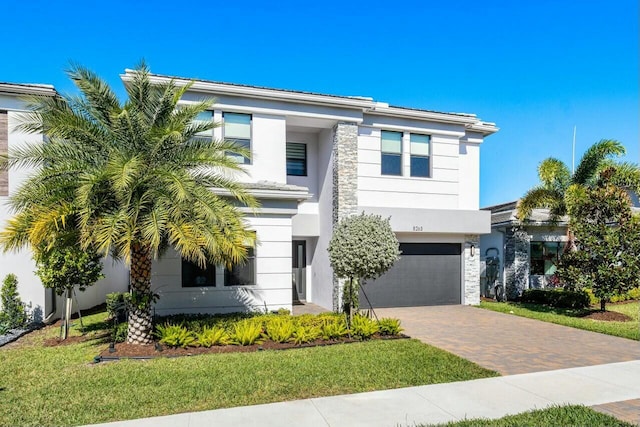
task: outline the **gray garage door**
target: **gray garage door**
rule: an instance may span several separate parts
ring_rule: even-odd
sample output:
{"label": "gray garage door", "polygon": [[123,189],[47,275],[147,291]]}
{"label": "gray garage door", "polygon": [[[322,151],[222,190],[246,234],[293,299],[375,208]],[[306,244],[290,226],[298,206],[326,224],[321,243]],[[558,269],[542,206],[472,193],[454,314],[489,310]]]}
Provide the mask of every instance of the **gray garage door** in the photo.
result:
{"label": "gray garage door", "polygon": [[[461,244],[407,243],[400,243],[401,254],[400,258],[388,272],[376,280],[367,282],[365,286],[365,291],[373,307],[394,307],[457,304],[461,303]],[[360,291],[360,305],[362,309],[368,307],[368,303]]]}

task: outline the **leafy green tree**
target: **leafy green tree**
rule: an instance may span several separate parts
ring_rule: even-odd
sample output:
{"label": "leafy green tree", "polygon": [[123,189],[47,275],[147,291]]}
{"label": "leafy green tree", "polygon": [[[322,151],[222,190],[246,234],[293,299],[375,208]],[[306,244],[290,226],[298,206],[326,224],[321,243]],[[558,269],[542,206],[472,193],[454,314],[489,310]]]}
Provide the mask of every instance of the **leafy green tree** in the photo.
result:
{"label": "leafy green tree", "polygon": [[538,172],[540,184],[531,189],[520,199],[517,210],[517,217],[524,222],[536,208],[549,208],[551,220],[556,221],[568,213],[569,203],[569,193],[580,188],[586,188],[593,187],[599,180],[603,171],[608,169],[610,174],[609,182],[622,188],[640,190],[640,170],[636,165],[629,163],[615,162],[613,158],[625,154],[625,149],[619,141],[603,139],[591,146],[585,153],[573,174],[564,162],[552,157],[543,160],[538,167]]}
{"label": "leafy green tree", "polygon": [[52,246],[42,246],[33,254],[36,262],[36,272],[45,288],[52,288],[58,296],[66,293],[66,304],[63,319],[64,327],[63,339],[67,339],[70,325],[73,290],[75,286],[82,291],[104,277],[102,270],[101,255],[91,246],[85,249],[78,244],[76,232],[66,236],[61,235]]}
{"label": "leafy green tree", "polygon": [[632,214],[631,203],[627,192],[607,181],[606,171],[602,182],[593,188],[582,188],[571,192],[569,206],[570,224],[575,236],[577,250],[565,252],[562,256],[557,276],[564,282],[577,287],[588,287],[599,300],[601,310],[605,311],[607,302],[613,296],[640,285],[640,218]]}
{"label": "leafy green tree", "polygon": [[9,274],[4,278],[2,287],[0,291],[0,301],[1,305],[0,320],[6,325],[8,329],[23,327],[27,322],[28,317],[26,311],[24,303],[20,299],[17,288],[18,284],[18,278],[13,274]]}
{"label": "leafy green tree", "polygon": [[346,296],[344,294],[345,310],[350,319],[352,314],[354,301],[357,297],[358,285],[363,286],[366,280],[374,279],[387,272],[398,258],[400,254],[398,241],[390,226],[389,218],[385,219],[378,215],[367,214],[363,213],[359,215],[350,216],[340,221],[334,229],[328,248],[330,263],[337,277],[348,280],[345,286]]}
{"label": "leafy green tree", "polygon": [[174,82],[154,83],[147,66],[142,62],[124,84],[128,98],[123,104],[105,81],[86,68],[74,66],[67,73],[80,92],[80,96],[58,96],[32,100],[30,113],[25,114],[20,130],[45,134],[47,143],[23,146],[10,152],[7,164],[11,167],[36,167],[37,172],[20,187],[10,199],[11,206],[17,213],[0,236],[0,242],[6,250],[51,244],[61,230],[77,229],[82,249],[93,247],[102,255],[110,254],[124,260],[130,267],[131,308],[129,314],[128,343],[150,343],[152,339],[152,320],[151,263],[168,247],[174,247],[182,257],[204,266],[207,262],[231,265],[247,259],[246,247],[253,239],[238,205],[257,206],[256,201],[234,177],[244,169],[228,153],[249,156],[249,152],[231,141],[217,140],[212,137],[213,122],[197,120],[198,115],[212,108],[212,99],[177,105],[191,84],[179,86]]}

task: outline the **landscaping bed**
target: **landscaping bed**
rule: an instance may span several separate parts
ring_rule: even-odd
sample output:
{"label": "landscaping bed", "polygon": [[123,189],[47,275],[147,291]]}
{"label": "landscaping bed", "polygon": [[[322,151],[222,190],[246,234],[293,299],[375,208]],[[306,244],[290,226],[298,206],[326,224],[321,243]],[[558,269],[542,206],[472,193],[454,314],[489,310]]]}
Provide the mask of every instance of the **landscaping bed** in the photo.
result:
{"label": "landscaping bed", "polygon": [[[158,349],[155,345],[140,345],[124,343],[116,343],[113,350],[108,348],[102,351],[98,356],[103,360],[114,360],[120,358],[146,358],[193,356],[207,354],[234,353],[243,353],[270,350],[282,350],[308,348],[322,346],[356,343],[361,342],[361,340],[346,337],[339,340],[327,340],[319,339],[303,344],[297,344],[289,342],[281,343],[270,341],[266,341],[260,344],[255,344],[243,346],[227,345],[222,346],[200,347],[168,347],[160,345]],[[407,339],[411,337],[405,335],[387,336],[376,334],[368,339],[371,340],[382,340]]]}

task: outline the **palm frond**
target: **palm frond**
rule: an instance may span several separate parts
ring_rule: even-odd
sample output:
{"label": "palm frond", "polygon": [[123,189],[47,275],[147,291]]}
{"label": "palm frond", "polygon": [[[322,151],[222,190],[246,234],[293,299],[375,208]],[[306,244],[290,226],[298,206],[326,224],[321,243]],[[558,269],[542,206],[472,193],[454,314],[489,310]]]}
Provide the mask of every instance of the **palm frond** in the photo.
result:
{"label": "palm frond", "polygon": [[526,193],[520,200],[517,207],[517,216],[520,221],[525,221],[530,217],[534,209],[541,208],[545,208],[559,210],[559,206],[564,203],[563,194],[556,190],[540,186],[533,188]]}
{"label": "palm frond", "polygon": [[606,139],[602,139],[593,145],[585,152],[572,177],[572,183],[586,185],[596,177],[602,163],[608,159],[615,156],[622,156],[625,152],[625,148],[619,141]]}

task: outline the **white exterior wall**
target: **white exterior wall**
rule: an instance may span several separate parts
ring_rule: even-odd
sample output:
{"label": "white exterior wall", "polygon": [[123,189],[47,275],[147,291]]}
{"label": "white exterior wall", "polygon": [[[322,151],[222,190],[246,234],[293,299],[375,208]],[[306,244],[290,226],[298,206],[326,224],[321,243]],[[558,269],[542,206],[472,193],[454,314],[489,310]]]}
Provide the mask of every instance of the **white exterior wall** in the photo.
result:
{"label": "white exterior wall", "polygon": [[[36,268],[30,249],[25,248],[16,252],[0,253],[0,282],[7,274],[14,273],[18,278],[18,290],[21,300],[43,317],[49,315],[53,308],[51,299],[46,297],[46,291],[40,280],[34,272]],[[128,286],[128,270],[121,264],[113,264],[110,259],[103,260],[105,278],[99,281],[84,292],[77,292],[79,309],[86,309],[105,302],[105,295],[111,292],[126,291]],[[8,121],[9,133],[8,138],[9,150],[24,144],[42,144],[42,135],[26,134],[15,129],[18,123],[18,114],[25,109],[22,102],[12,97],[0,96],[0,110],[13,110],[8,112]],[[26,179],[34,172],[33,168],[14,168],[9,171],[9,195],[13,194]],[[7,222],[13,215],[8,206],[8,197],[0,196],[0,227],[4,229]],[[59,317],[62,311],[62,299],[57,297],[56,312]]]}
{"label": "white exterior wall", "polygon": [[[332,309],[333,301],[332,291],[333,285],[333,272],[329,261],[327,249],[332,234],[333,226],[332,220],[333,212],[333,172],[331,167],[318,169],[318,178],[319,198],[318,202],[319,216],[319,236],[315,247],[312,263],[312,279],[313,283],[310,301],[327,309]],[[332,165],[332,146],[333,134],[332,130],[324,130],[319,134],[318,143],[318,158],[320,164]]]}
{"label": "white exterior wall", "polygon": [[480,145],[471,143],[461,143],[459,151],[459,209],[475,210],[479,209],[479,192],[480,172],[479,168],[480,162]]}
{"label": "white exterior wall", "polygon": [[[460,155],[460,140],[465,131],[458,126],[445,126],[434,123],[378,117],[365,118],[365,125],[359,127],[358,146],[358,200],[360,206],[399,208],[448,209],[478,209],[477,192],[479,181],[475,183],[476,190],[475,201],[460,201],[470,195],[466,192],[462,192],[460,188],[469,184],[474,178],[479,179],[478,170],[479,164],[471,164],[474,160],[479,162],[479,158],[473,155],[463,159]],[[402,150],[403,176],[381,175],[381,130],[387,130],[404,132]],[[409,136],[410,132],[431,135],[430,154],[431,177],[410,177],[410,145]],[[467,166],[475,167],[475,170],[460,172]]]}
{"label": "white exterior wall", "polygon": [[258,242],[256,246],[256,283],[252,286],[224,286],[224,278],[222,273],[216,276],[216,287],[182,287],[181,266],[181,259],[175,250],[170,249],[161,259],[155,260],[152,266],[152,290],[161,296],[155,306],[156,314],[163,315],[177,313],[203,313],[249,311],[277,310],[283,308],[291,310],[292,302],[291,248],[291,218],[273,215],[264,215],[257,217],[247,217],[250,228],[255,231]]}
{"label": "white exterior wall", "polygon": [[[301,202],[298,207],[298,214],[318,214],[318,202],[319,188],[318,183],[320,180],[319,174],[324,173],[328,167],[328,164],[322,162],[318,156],[319,146],[317,133],[287,132],[286,142],[299,143],[304,143],[307,147],[307,176],[286,176],[286,183],[288,184],[307,187],[311,196],[308,200]],[[285,174],[286,172],[286,158],[285,160]]]}
{"label": "white exterior wall", "polygon": [[[1,254],[0,271],[0,281],[4,280],[7,274],[14,273],[18,279],[18,290],[21,300],[27,304],[31,304],[32,309],[39,309],[42,313],[46,313],[45,306],[45,294],[39,278],[35,274],[35,264],[28,249],[23,249],[19,251]],[[18,122],[18,112],[9,110],[7,115],[9,132],[8,137],[9,150],[23,144],[37,144],[42,143],[42,136],[21,133],[14,129]],[[24,180],[32,173],[33,169],[22,168],[18,169],[9,169],[9,195],[13,194]],[[13,215],[8,205],[8,197],[0,195],[0,227],[4,228],[7,222]],[[6,110],[13,109],[21,109],[22,105],[15,99],[0,96],[0,109]]]}

